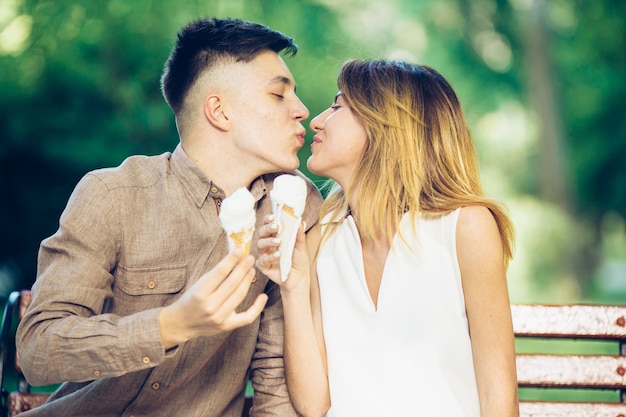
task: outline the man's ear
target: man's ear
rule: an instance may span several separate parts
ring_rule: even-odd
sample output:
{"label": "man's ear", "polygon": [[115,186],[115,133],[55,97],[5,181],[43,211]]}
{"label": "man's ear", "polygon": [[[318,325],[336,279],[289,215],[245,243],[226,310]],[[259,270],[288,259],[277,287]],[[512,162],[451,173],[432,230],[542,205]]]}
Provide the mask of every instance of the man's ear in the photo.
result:
{"label": "man's ear", "polygon": [[226,131],[230,129],[230,120],[226,114],[225,115],[223,104],[220,96],[214,95],[210,95],[205,98],[204,104],[204,114],[207,120],[216,128],[221,130]]}

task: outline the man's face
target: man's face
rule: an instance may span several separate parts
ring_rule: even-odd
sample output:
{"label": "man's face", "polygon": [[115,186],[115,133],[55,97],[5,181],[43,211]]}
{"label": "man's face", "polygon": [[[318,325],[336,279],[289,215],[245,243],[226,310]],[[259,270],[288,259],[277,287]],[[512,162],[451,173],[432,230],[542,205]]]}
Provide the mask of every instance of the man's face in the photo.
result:
{"label": "man's face", "polygon": [[281,57],[271,50],[261,53],[250,62],[235,64],[236,71],[232,74],[234,82],[225,111],[231,122],[233,143],[242,163],[253,169],[257,169],[260,174],[294,169],[299,166],[298,151],[303,145],[306,131],[301,122],[309,116],[309,112],[296,94],[296,86],[292,75]]}

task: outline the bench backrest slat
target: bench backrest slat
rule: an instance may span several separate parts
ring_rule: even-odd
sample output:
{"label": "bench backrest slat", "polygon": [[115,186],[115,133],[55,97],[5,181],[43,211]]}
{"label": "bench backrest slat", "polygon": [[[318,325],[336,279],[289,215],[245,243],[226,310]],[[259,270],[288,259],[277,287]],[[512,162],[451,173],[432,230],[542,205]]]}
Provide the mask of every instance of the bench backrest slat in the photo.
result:
{"label": "bench backrest slat", "polygon": [[618,356],[591,356],[557,355],[535,355],[517,354],[518,384],[522,386],[555,387],[601,388],[606,389],[623,389],[626,385],[626,357]]}
{"label": "bench backrest slat", "polygon": [[535,402],[522,402],[520,405],[520,415],[534,417],[558,417],[562,416],[573,417],[622,417],[626,416],[626,404],[620,403],[557,403]]}
{"label": "bench backrest slat", "polygon": [[[520,338],[537,338],[542,340],[575,339],[605,340],[615,345],[615,353],[607,354],[602,351],[585,354],[561,352],[561,347],[571,346],[570,342],[557,344],[559,354],[542,352],[524,353],[517,352],[516,361],[519,387],[544,388],[565,388],[569,390],[611,390],[620,394],[619,402],[570,402],[563,400],[526,400],[520,402],[520,417],[626,417],[626,306],[580,305],[526,305],[519,304],[511,306],[515,337]],[[596,349],[596,342],[588,342],[590,350]]]}
{"label": "bench backrest slat", "polygon": [[512,305],[513,322],[515,334],[520,337],[557,337],[626,339],[626,306],[576,305]]}

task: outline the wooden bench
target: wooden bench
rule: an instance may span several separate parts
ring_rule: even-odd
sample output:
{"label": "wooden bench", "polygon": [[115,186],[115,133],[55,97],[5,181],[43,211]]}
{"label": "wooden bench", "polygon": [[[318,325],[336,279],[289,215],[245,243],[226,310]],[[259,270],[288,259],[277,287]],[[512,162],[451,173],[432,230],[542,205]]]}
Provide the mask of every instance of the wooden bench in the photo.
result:
{"label": "wooden bench", "polygon": [[[513,304],[511,308],[516,339],[518,383],[520,391],[520,417],[626,417],[626,306],[578,305],[531,305]],[[12,292],[6,304],[2,323],[0,349],[2,360],[0,371],[0,385],[2,389],[2,416],[14,416],[45,401],[47,394],[30,393],[30,387],[23,376],[16,359],[17,391],[10,393],[6,391],[4,383],[10,356],[7,352],[14,352],[14,335],[16,324],[21,318],[30,301],[30,291]],[[582,340],[599,341],[603,344],[599,352],[585,354],[565,352],[561,344],[568,340],[570,345]],[[566,400],[551,398],[527,398],[526,389],[535,389],[531,396],[562,389],[579,398]],[[605,391],[614,397],[611,401],[584,398],[585,390]],[[539,351],[524,352],[526,341],[541,341]],[[243,417],[248,416],[251,398],[247,397]],[[595,349],[594,345],[588,345],[585,350]],[[613,350],[607,353],[607,348]]]}
{"label": "wooden bench", "polygon": [[[578,305],[512,305],[513,322],[516,339],[518,384],[520,388],[520,417],[626,417],[626,306]],[[570,399],[535,400],[521,395],[528,387],[537,389],[533,393],[546,394],[567,393]],[[531,353],[519,352],[526,339],[541,342],[541,351]],[[584,343],[585,352],[563,352],[563,344],[574,348],[576,343]],[[587,397],[602,391],[604,396],[614,398],[595,400]]]}

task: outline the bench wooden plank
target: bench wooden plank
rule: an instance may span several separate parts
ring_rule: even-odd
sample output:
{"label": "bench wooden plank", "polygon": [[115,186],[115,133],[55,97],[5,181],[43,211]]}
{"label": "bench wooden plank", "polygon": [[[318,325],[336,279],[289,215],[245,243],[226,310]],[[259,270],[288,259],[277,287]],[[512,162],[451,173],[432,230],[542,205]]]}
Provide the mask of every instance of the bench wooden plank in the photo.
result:
{"label": "bench wooden plank", "polygon": [[626,339],[626,306],[578,305],[511,305],[514,331],[517,337],[549,337]]}
{"label": "bench wooden plank", "polygon": [[620,356],[595,356],[518,354],[516,358],[518,382],[520,386],[597,388],[612,389],[623,389],[626,385],[626,357]]}
{"label": "bench wooden plank", "polygon": [[564,416],[571,417],[626,417],[626,404],[622,403],[561,403],[539,402],[520,402],[520,417],[560,417]]}
{"label": "bench wooden plank", "polygon": [[622,403],[546,401],[529,400],[520,402],[520,417],[626,417],[626,310],[626,306],[579,305],[535,305],[511,305],[515,336],[519,338],[532,337],[544,340],[557,339],[588,339],[614,341],[620,356],[599,354],[580,355],[575,354],[516,353],[518,385],[522,387],[584,389],[620,390]]}
{"label": "bench wooden plank", "polygon": [[16,392],[10,394],[10,415],[15,416],[24,412],[40,406],[44,404],[48,398],[50,394],[38,393],[20,393]]}

